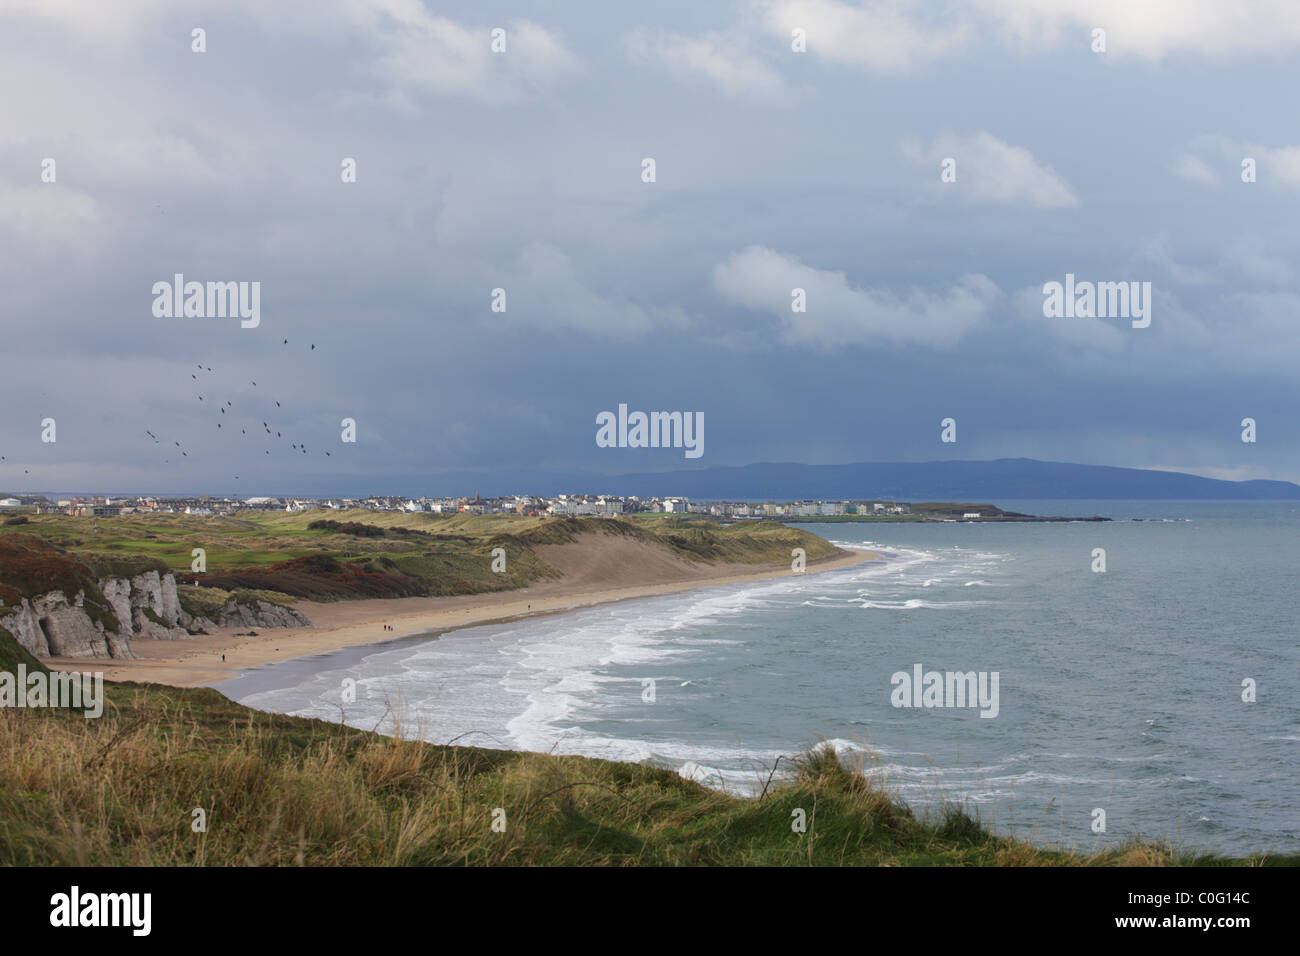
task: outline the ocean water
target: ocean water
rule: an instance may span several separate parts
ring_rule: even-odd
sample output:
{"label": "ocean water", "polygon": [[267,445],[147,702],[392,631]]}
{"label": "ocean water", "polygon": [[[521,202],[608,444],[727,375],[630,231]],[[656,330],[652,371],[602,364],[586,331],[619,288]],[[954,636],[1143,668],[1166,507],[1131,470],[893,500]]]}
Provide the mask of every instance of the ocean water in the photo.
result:
{"label": "ocean water", "polygon": [[[881,560],[838,571],[628,602],[337,652],[260,668],[218,689],[259,709],[337,720],[435,741],[593,756],[667,766],[708,784],[748,794],[760,788],[777,757],[829,745],[922,814],[956,802],[996,829],[1046,844],[1088,849],[1138,835],[1169,840],[1182,847],[1227,853],[1300,851],[1300,654],[1296,614],[1300,564],[1300,506],[1293,502],[1010,502],[1000,506],[1027,513],[1111,516],[1109,523],[805,525],[844,547],[876,550]],[[926,671],[998,672],[998,714],[984,719],[977,708],[894,707],[892,675],[920,663]],[[356,680],[356,702],[341,703],[344,679]],[[1106,573],[1092,571],[1095,548],[1106,550]],[[1106,811],[1106,832],[1092,831],[1097,808]],[[1255,683],[1255,702],[1241,699],[1247,678]]]}

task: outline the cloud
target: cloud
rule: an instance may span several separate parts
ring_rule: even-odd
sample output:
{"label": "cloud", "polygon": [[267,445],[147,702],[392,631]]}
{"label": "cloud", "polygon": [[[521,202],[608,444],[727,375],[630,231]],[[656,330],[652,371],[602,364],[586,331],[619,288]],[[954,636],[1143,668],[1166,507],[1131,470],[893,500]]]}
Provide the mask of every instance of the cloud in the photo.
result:
{"label": "cloud", "polygon": [[[1040,162],[1025,148],[1010,145],[987,132],[982,131],[970,136],[941,136],[926,148],[912,139],[901,144],[904,155],[915,164],[932,170],[934,183],[945,191],[974,202],[1003,204],[1026,203],[1043,208],[1078,207],[1079,200],[1071,187],[1050,166]],[[951,183],[939,183],[940,164],[948,157],[956,161],[956,181]]]}
{"label": "cloud", "polygon": [[1300,146],[1270,147],[1259,145],[1245,145],[1243,155],[1255,158],[1260,169],[1259,177],[1262,182],[1267,177],[1289,187],[1300,187]]}
{"label": "cloud", "polygon": [[93,198],[84,192],[65,184],[33,182],[21,187],[0,181],[0,230],[8,230],[14,238],[33,239],[62,244],[81,252],[88,248],[88,230],[101,224],[104,212]]}
{"label": "cloud", "polygon": [[1240,237],[1228,243],[1219,260],[1221,267],[1235,272],[1253,281],[1280,284],[1293,284],[1296,279],[1295,270],[1283,257],[1274,254],[1258,236]]}
{"label": "cloud", "polygon": [[552,85],[579,72],[579,63],[557,34],[529,20],[513,20],[506,23],[505,52],[492,52],[491,27],[466,27],[450,19],[430,13],[418,0],[366,0],[354,11],[381,50],[372,65],[374,73],[391,85],[393,95],[400,101],[408,100],[412,92],[436,95],[464,96],[495,105],[514,103],[549,89]]}
{"label": "cloud", "polygon": [[[120,44],[137,39],[144,24],[158,19],[176,6],[172,0],[135,0],[131,2],[109,3],[87,2],[83,0],[0,0],[0,17],[13,27],[38,19],[70,32],[81,42],[104,46]],[[178,37],[178,42],[188,48],[191,36],[188,29]]]}
{"label": "cloud", "polygon": [[1032,54],[1064,48],[1090,49],[1092,28],[1106,30],[1107,56],[1156,62],[1179,54],[1219,61],[1300,50],[1300,8],[1291,0],[1055,0],[971,0],[967,2],[905,3],[895,0],[751,0],[765,30],[788,40],[795,27],[807,30],[809,53],[836,63],[874,71],[902,72],[960,53],[989,37]]}
{"label": "cloud", "polygon": [[[844,272],[822,270],[802,264],[797,258],[755,245],[732,255],[714,269],[714,288],[727,300],[756,311],[768,312],[780,318],[786,342],[825,351],[865,345],[874,340],[901,343],[918,343],[941,347],[954,345],[964,335],[985,323],[993,304],[1002,296],[996,285],[984,275],[971,275],[939,292],[914,288],[900,295],[888,289],[851,287]],[[806,296],[806,312],[792,312],[792,289],[804,289]]]}
{"label": "cloud", "polygon": [[[1192,152],[1183,154],[1175,165],[1174,172],[1185,179],[1203,182],[1218,182],[1218,178],[1201,156],[1208,153],[1220,156],[1239,173],[1244,159],[1255,159],[1258,184],[1276,183],[1291,188],[1300,188],[1300,146],[1268,146],[1258,142],[1236,141],[1222,135],[1206,135],[1197,138],[1192,145]],[[1232,178],[1239,181],[1239,175]]]}
{"label": "cloud", "polygon": [[634,63],[658,67],[678,79],[686,81],[705,80],[730,97],[755,99],[771,103],[785,103],[789,97],[781,75],[742,46],[732,37],[711,33],[696,37],[662,33],[653,33],[639,28],[624,35],[623,42],[628,56]]}
{"label": "cloud", "polygon": [[808,52],[838,64],[881,72],[908,70],[939,58],[959,47],[966,38],[966,30],[944,14],[926,21],[915,16],[916,6],[874,0],[857,6],[837,0],[755,0],[754,5],[764,29],[789,43],[794,29],[802,29],[806,32]]}
{"label": "cloud", "polygon": [[[368,49],[356,51],[362,67],[388,85],[389,101],[409,107],[420,95],[459,96],[495,105],[523,102],[581,71],[580,64],[557,32],[526,19],[470,26],[431,12],[422,0],[286,0],[270,5],[257,0],[229,0],[223,11],[223,23],[237,25],[220,34],[217,23],[207,24],[209,56],[220,57],[223,43],[240,36],[237,24],[255,23],[269,33],[314,39],[332,33],[368,43]],[[0,0],[0,21],[16,29],[37,18],[69,33],[79,41],[103,47],[139,45],[147,30],[150,41],[171,36],[179,49],[189,51],[193,16],[180,17],[184,9],[171,0],[135,0],[125,3],[100,3],[81,0]],[[506,51],[493,53],[491,30],[498,25],[506,30]]]}
{"label": "cloud", "polygon": [[568,255],[548,242],[532,242],[521,251],[515,275],[502,280],[499,287],[507,289],[507,309],[504,320],[554,332],[577,332],[617,341],[637,341],[658,330],[679,330],[689,324],[689,315],[679,307],[647,307],[627,300],[603,295],[590,288],[579,275]]}
{"label": "cloud", "polygon": [[1184,265],[1175,258],[1170,248],[1169,238],[1167,234],[1161,233],[1142,238],[1137,244],[1134,258],[1137,263],[1154,265],[1161,269],[1173,282],[1182,285],[1205,285],[1219,281],[1215,275],[1208,271]]}
{"label": "cloud", "polygon": [[1200,158],[1191,154],[1182,154],[1175,162],[1172,168],[1174,175],[1186,181],[1207,184],[1215,184],[1219,182],[1219,176]]}
{"label": "cloud", "polygon": [[1033,50],[1072,44],[1087,50],[1092,28],[1106,29],[1107,56],[1134,57],[1157,62],[1172,55],[1185,54],[1213,60],[1288,52],[1300,48],[1300,8],[1291,0],[1157,0],[1057,0],[973,0],[974,8],[995,23],[1000,30]]}
{"label": "cloud", "polygon": [[[1050,354],[1056,358],[1073,361],[1088,360],[1094,355],[1109,357],[1123,352],[1131,342],[1126,330],[1112,320],[1095,318],[1047,318],[1043,313],[1045,296],[1040,285],[1018,290],[1010,296],[1009,314],[1028,325],[1018,334],[1046,338],[1051,344],[1041,354]],[[1069,352],[1061,352],[1057,347],[1058,343],[1069,346]]]}

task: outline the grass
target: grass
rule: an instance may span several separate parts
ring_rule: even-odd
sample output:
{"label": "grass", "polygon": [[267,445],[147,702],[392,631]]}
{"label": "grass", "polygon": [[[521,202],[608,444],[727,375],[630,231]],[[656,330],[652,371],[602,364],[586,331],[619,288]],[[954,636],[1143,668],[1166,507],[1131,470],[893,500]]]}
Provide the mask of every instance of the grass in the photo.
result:
{"label": "grass", "polygon": [[[991,833],[957,808],[927,822],[821,749],[796,760],[794,776],[770,785],[761,798],[741,798],[706,788],[663,769],[600,760],[430,744],[319,721],[258,712],[234,703],[214,691],[108,683],[106,713],[97,721],[58,711],[0,710],[0,865],[592,865],[1224,865],[1297,864],[1297,857],[1232,859],[1186,855],[1159,844],[1138,842],[1093,854],[1037,847]],[[194,809],[206,812],[207,832],[193,832]],[[799,815],[806,821],[804,833],[791,828]]]}
{"label": "grass", "polygon": [[99,622],[107,630],[117,632],[119,622],[110,604],[99,587],[95,573],[86,561],[50,544],[41,538],[25,533],[0,533],[0,600],[5,608],[18,604],[23,600],[53,591],[61,591],[71,603],[79,592],[83,595],[83,607],[90,619]]}
{"label": "grass", "polygon": [[[817,535],[773,523],[725,525],[713,521],[668,517],[615,519],[409,514],[356,510],[335,512],[248,512],[233,516],[135,515],[112,518],[79,518],[41,514],[20,528],[27,542],[45,541],[64,566],[76,563],[91,571],[86,577],[133,576],[147,570],[174,571],[178,582],[228,592],[251,589],[274,594],[281,603],[286,598],[329,600],[372,597],[445,596],[510,590],[559,575],[539,554],[539,547],[575,542],[582,534],[624,535],[665,548],[678,557],[701,564],[728,563],[775,566],[790,562],[792,548],[803,547],[809,560],[834,554],[835,548]],[[506,572],[493,572],[493,551],[499,547],[506,551]],[[207,570],[192,573],[193,549],[203,548]],[[190,590],[185,599],[189,611],[205,601]],[[0,583],[11,577],[0,547]],[[0,542],[19,535],[0,532]]]}
{"label": "grass", "polygon": [[22,647],[8,630],[0,627],[0,672],[7,672],[16,675],[18,665],[23,663],[28,673],[41,672],[48,673],[48,668]]}

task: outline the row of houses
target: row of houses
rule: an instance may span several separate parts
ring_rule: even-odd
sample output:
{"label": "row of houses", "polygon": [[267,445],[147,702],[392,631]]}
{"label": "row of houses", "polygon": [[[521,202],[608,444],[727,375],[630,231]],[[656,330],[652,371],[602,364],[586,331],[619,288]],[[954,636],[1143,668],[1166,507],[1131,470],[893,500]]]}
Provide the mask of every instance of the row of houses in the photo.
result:
{"label": "row of houses", "polygon": [[169,513],[209,516],[226,515],[245,510],[276,511],[297,513],[314,510],[364,510],[418,513],[487,515],[502,514],[541,516],[612,517],[633,514],[700,514],[733,519],[828,517],[848,515],[900,515],[910,513],[907,505],[890,502],[809,500],[782,502],[718,501],[695,502],[684,496],[648,497],[568,493],[551,496],[513,495],[494,497],[428,497],[374,496],[362,498],[251,497],[242,499],[202,495],[194,497],[120,496],[85,496],[54,501],[38,496],[0,499],[0,509],[29,509],[46,513],[61,513],[81,517],[109,517],[126,514]]}

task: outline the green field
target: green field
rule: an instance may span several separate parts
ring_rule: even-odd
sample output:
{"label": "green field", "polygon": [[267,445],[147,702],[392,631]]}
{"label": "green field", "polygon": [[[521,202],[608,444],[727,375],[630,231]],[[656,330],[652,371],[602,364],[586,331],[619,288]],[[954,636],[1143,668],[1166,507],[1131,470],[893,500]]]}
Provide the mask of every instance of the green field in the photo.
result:
{"label": "green field", "polygon": [[[804,547],[809,561],[836,553],[834,547],[818,536],[771,522],[731,525],[670,517],[606,519],[410,514],[354,510],[295,513],[249,511],[226,517],[161,514],[89,519],[45,514],[16,527],[0,527],[0,588],[9,585],[10,599],[32,595],[41,582],[58,578],[54,573],[34,576],[23,566],[4,558],[22,542],[44,541],[85,567],[67,564],[62,578],[80,582],[85,578],[135,574],[151,568],[174,571],[179,583],[227,591],[267,591],[283,598],[333,599],[470,594],[515,589],[559,574],[536,553],[537,546],[574,542],[583,534],[619,534],[661,546],[680,558],[704,564],[729,563],[776,566],[790,562],[792,548]],[[201,575],[190,571],[194,548],[205,551],[206,569]],[[505,572],[493,571],[493,551],[505,549]],[[51,568],[59,563],[53,555],[46,555]],[[189,604],[202,597],[190,592]]]}

